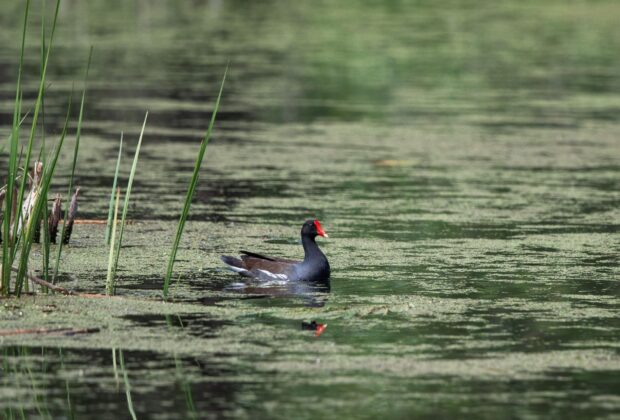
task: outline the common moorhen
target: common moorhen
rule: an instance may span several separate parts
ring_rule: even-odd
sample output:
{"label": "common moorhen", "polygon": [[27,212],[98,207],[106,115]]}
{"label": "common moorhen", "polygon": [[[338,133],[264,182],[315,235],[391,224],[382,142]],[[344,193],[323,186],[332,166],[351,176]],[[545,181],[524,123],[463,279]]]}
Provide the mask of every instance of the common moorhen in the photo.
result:
{"label": "common moorhen", "polygon": [[262,280],[324,282],[328,280],[330,275],[330,268],[327,258],[319,248],[315,241],[317,235],[328,237],[318,220],[308,220],[302,225],[301,236],[305,255],[302,261],[270,257],[243,250],[240,259],[230,256],[221,256],[222,261],[232,270],[244,276]]}

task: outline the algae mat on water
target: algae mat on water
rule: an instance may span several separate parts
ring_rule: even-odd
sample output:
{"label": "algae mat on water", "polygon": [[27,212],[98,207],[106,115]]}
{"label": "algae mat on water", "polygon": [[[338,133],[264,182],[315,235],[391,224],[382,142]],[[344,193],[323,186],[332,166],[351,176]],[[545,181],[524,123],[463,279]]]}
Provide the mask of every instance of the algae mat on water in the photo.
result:
{"label": "algae mat on water", "polygon": [[[329,307],[323,309],[267,305],[248,306],[237,300],[212,306],[168,303],[127,298],[37,297],[6,301],[3,310],[3,325],[20,327],[101,327],[98,333],[78,336],[19,336],[3,341],[3,394],[18,396],[5,406],[29,411],[43,408],[54,413],[71,412],[72,406],[62,401],[73,400],[78,413],[101,409],[104,402],[116,401],[115,411],[126,409],[119,395],[118,367],[111,355],[119,349],[124,353],[137,412],[147,413],[170,407],[189,415],[195,409],[243,417],[265,415],[285,418],[295,414],[309,392],[321,398],[305,408],[303,417],[322,415],[327,407],[341,415],[392,413],[462,412],[484,403],[490,415],[499,414],[512,395],[527,389],[527,399],[541,404],[535,409],[544,409],[552,401],[556,407],[570,406],[577,397],[584,411],[614,412],[616,403],[612,379],[620,367],[620,359],[615,351],[603,349],[617,347],[595,335],[591,343],[573,343],[559,335],[554,343],[547,342],[564,326],[558,320],[586,297],[575,297],[573,303],[533,305],[525,299],[506,299],[489,306],[484,300],[401,297],[339,299],[333,296]],[[523,322],[524,317],[545,325],[530,326],[530,337],[520,339],[489,327],[488,311],[505,322]],[[573,315],[583,324],[596,324],[605,319],[615,320],[615,311],[584,307]],[[299,329],[299,321],[319,314],[329,329],[319,338]],[[591,384],[587,392],[569,393],[557,389],[556,381],[576,380]],[[50,394],[42,402],[32,398],[31,392],[47,394],[45,386],[54,386],[62,378],[62,392]],[[361,402],[354,396],[361,391],[368,395]],[[195,400],[191,406],[185,406],[189,392]],[[429,397],[442,407],[424,403]],[[89,395],[95,385],[98,399]]]}
{"label": "algae mat on water", "polygon": [[[48,140],[54,141],[73,76],[80,78],[89,43],[96,45],[75,182],[82,187],[80,209],[83,218],[105,219],[120,130],[125,130],[124,162],[130,162],[145,109],[150,111],[134,186],[118,278],[120,299],[89,299],[42,296],[2,301],[2,328],[100,328],[96,334],[3,337],[0,406],[5,417],[154,418],[414,418],[615,417],[620,409],[618,352],[620,176],[618,2],[513,1],[318,2],[136,2],[115,0],[63,3],[55,61],[51,62],[45,120]],[[222,269],[218,256],[246,249],[299,259],[299,227],[306,218],[319,218],[331,238],[320,243],[334,269],[330,288],[242,285],[239,277]],[[226,61],[231,60],[231,73],[171,285],[172,302],[159,302],[165,263],[203,129]],[[102,226],[78,225],[62,259],[60,284],[78,292],[104,291],[106,253]],[[8,6],[0,18],[0,73],[15,66],[16,11]],[[13,80],[0,79],[0,113],[7,122],[13,99]],[[65,191],[71,156],[62,155],[52,192]],[[39,49],[27,49],[27,73],[37,79]],[[320,338],[300,328],[302,320],[328,324]],[[24,98],[32,98],[36,83],[26,79]],[[124,185],[130,168],[123,166],[120,183]],[[31,269],[37,270],[38,248]]]}
{"label": "algae mat on water", "polygon": [[[614,379],[620,368],[618,353],[617,240],[613,186],[617,127],[581,130],[552,134],[542,129],[490,135],[471,129],[406,129],[317,123],[311,132],[302,126],[273,127],[230,149],[225,142],[214,142],[207,170],[179,255],[178,276],[171,285],[172,303],[159,301],[168,244],[174,233],[174,216],[181,199],[172,192],[185,182],[162,157],[174,155],[181,162],[191,162],[191,151],[185,146],[149,142],[147,130],[143,154],[158,165],[145,164],[137,171],[134,204],[118,275],[121,298],[100,299],[48,296],[3,301],[2,324],[9,328],[65,327],[100,328],[98,333],[72,336],[16,336],[3,338],[9,369],[1,392],[11,394],[13,380],[26,372],[45,384],[67,381],[76,409],[109,401],[115,413],[127,410],[123,393],[119,398],[112,353],[122,349],[131,384],[133,407],[139,413],[167,412],[213,411],[231,417],[291,417],[302,407],[307,418],[389,414],[393,416],[436,413],[496,416],[508,412],[534,415],[553,410],[606,415],[618,410]],[[218,256],[242,248],[299,259],[299,219],[318,216],[331,238],[319,241],[334,268],[330,290],[240,283],[241,278],[223,269]],[[80,225],[63,255],[61,285],[80,292],[101,292],[104,288],[106,256],[103,225]],[[95,215],[99,206],[104,209],[108,190],[89,177],[91,200],[84,205],[85,213]],[[315,319],[329,326],[319,338],[301,328],[301,322]],[[66,410],[66,395],[47,395],[50,412]],[[6,406],[35,411],[33,400],[24,396]],[[93,145],[94,154],[115,153],[113,144]],[[523,136],[546,141],[522,150]],[[310,157],[292,167],[287,164],[300,153]],[[101,399],[88,398],[94,380]],[[161,183],[161,172],[171,174],[167,183]],[[152,201],[150,191],[157,191],[158,202]],[[396,165],[383,165],[386,160],[403,162]],[[84,380],[76,375],[87,366]],[[25,380],[18,390],[33,386]],[[462,147],[450,147],[456,137]],[[256,156],[250,163],[242,156]]]}

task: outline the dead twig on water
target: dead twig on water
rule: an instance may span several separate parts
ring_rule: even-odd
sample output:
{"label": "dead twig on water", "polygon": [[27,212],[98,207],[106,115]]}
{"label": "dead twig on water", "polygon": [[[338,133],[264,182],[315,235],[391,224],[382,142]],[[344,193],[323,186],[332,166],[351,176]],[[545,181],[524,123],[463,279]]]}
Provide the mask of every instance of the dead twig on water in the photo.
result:
{"label": "dead twig on water", "polygon": [[94,327],[96,328],[39,328],[27,329],[5,330],[0,330],[0,337],[18,335],[38,334],[58,334],[65,335],[88,334],[100,332],[100,328]]}
{"label": "dead twig on water", "polygon": [[[26,274],[27,278],[33,282],[40,285],[65,295],[75,296],[85,298],[106,298],[111,299],[134,300],[145,300],[133,297],[110,296],[105,294],[89,293],[77,293],[46,281],[31,274]],[[16,272],[18,271],[17,268],[11,267],[11,271]]]}
{"label": "dead twig on water", "polygon": [[[109,296],[105,294],[89,293],[77,293],[46,281],[31,274],[26,274],[27,277],[33,282],[40,285],[65,295],[75,296],[85,298],[108,298],[123,299],[123,300],[130,299],[141,300],[134,297]],[[10,271],[17,272],[16,268],[12,267]]]}
{"label": "dead twig on water", "polygon": [[[75,219],[73,224],[80,225],[106,225],[108,220],[93,219]],[[136,223],[138,223],[134,220],[129,219],[125,221],[125,224],[127,224],[131,225]]]}
{"label": "dead twig on water", "polygon": [[[37,277],[33,275],[25,273],[29,279],[35,283],[66,295],[74,295],[79,296],[80,294],[61,287],[53,284]],[[18,272],[18,268],[11,267],[11,271]]]}

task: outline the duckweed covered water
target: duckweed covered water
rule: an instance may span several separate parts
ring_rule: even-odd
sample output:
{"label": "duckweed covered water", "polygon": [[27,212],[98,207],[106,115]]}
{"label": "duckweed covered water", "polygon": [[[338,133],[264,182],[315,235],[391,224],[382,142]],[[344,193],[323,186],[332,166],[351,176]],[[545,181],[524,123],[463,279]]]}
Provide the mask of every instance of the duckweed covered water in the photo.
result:
{"label": "duckweed covered water", "polygon": [[[150,113],[134,188],[119,274],[118,299],[90,299],[44,295],[0,301],[0,329],[53,328],[100,328],[96,334],[7,335],[1,338],[0,410],[7,417],[75,418],[130,417],[130,406],[139,418],[401,418],[436,415],[465,418],[546,417],[614,417],[620,409],[619,308],[620,109],[619,6],[614,2],[447,2],[432,2],[251,4],[213,1],[199,4],[64,1],[46,111],[46,133],[53,140],[73,79],[79,80],[90,43],[96,47],[78,170],[82,218],[105,219],[120,130],[125,130],[124,185],[145,109]],[[334,270],[330,289],[239,284],[242,279],[224,270],[218,256],[248,249],[296,258],[303,252],[297,238],[302,221],[317,217],[331,237],[320,242]],[[161,302],[162,280],[185,190],[223,69],[230,58],[231,68],[219,120],[190,217],[171,288],[172,302]],[[107,258],[103,225],[77,225],[72,243],[62,255],[61,284],[78,292],[104,292]],[[16,7],[0,17],[0,120],[10,122],[20,10]],[[301,322],[313,320],[329,325],[320,338],[301,328]],[[71,157],[69,143],[55,188],[63,191]],[[32,39],[28,69],[38,75],[36,39]]]}

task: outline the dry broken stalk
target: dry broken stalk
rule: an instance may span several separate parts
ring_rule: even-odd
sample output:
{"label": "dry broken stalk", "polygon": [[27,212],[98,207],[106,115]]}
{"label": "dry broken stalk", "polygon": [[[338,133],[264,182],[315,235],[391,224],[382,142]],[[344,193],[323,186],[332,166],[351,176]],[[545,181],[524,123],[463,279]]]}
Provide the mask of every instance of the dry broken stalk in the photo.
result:
{"label": "dry broken stalk", "polygon": [[72,233],[73,226],[78,209],[78,196],[80,191],[80,187],[77,187],[73,196],[72,197],[70,204],[68,215],[65,216],[65,228],[64,233],[63,244],[68,244]]}
{"label": "dry broken stalk", "polygon": [[[28,184],[29,190],[21,205],[21,213],[17,227],[17,234],[21,233],[24,225],[28,223],[35,223],[33,241],[35,243],[40,243],[40,238],[41,220],[36,221],[31,221],[31,215],[39,195],[39,191],[43,172],[43,165],[41,161],[35,162],[34,167],[28,174]],[[48,220],[48,230],[51,243],[57,243],[58,231],[59,224],[62,219],[62,199],[60,194],[56,194]],[[71,200],[68,212],[65,216],[64,223],[66,223],[66,227],[64,231],[63,244],[68,244],[72,233],[73,225],[81,222],[76,220],[78,208],[78,197],[80,190],[78,186]],[[11,228],[11,241],[18,207],[17,201],[13,201],[10,224]],[[6,193],[6,186],[0,189],[0,209],[3,204]],[[15,187],[13,197],[17,197],[18,191]],[[0,236],[0,244],[3,240]],[[0,223],[2,223],[2,219],[0,216]],[[0,212],[1,217],[4,212]]]}
{"label": "dry broken stalk", "polygon": [[61,217],[61,213],[62,201],[60,194],[57,194],[52,206],[52,210],[50,213],[48,222],[49,230],[49,234],[50,242],[55,244],[58,232],[58,225]]}
{"label": "dry broken stalk", "polygon": [[28,194],[22,204],[22,210],[20,219],[18,223],[18,227],[17,232],[20,233],[24,225],[29,222],[31,214],[34,208],[39,192],[39,186],[43,169],[43,165],[41,161],[36,161],[31,174],[29,174],[29,186],[30,186]]}

